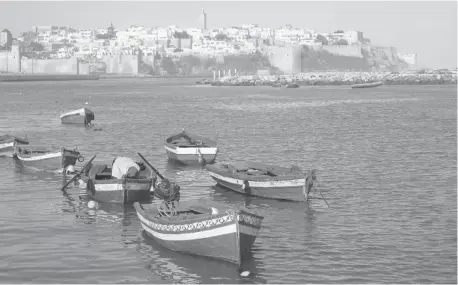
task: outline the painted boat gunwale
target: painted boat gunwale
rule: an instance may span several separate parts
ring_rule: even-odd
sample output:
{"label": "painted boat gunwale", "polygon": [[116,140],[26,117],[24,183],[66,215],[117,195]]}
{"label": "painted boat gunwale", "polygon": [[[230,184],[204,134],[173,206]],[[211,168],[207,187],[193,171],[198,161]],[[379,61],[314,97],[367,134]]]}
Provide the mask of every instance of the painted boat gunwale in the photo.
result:
{"label": "painted boat gunwale", "polygon": [[237,168],[226,168],[225,165],[232,166],[232,164],[217,163],[215,164],[206,166],[206,170],[211,175],[213,173],[223,177],[239,180],[245,180],[251,182],[283,182],[291,181],[289,182],[302,181],[305,183],[305,175],[300,172],[292,173],[290,168],[281,167],[277,167],[265,164],[257,164],[259,163],[252,164],[248,162],[247,167],[255,169],[261,165],[265,167],[264,171],[268,170],[279,171],[284,171],[284,173],[288,170],[290,172],[286,174],[281,173],[277,176],[259,175],[250,175],[243,172],[237,172]]}
{"label": "painted boat gunwale", "polygon": [[181,146],[171,143],[175,140],[177,140],[186,136],[191,139],[194,140],[199,140],[206,145],[200,146],[195,146],[191,144],[187,147],[182,147],[180,148],[185,148],[192,147],[201,149],[212,148],[218,148],[218,145],[216,141],[207,137],[184,131],[181,132],[173,135],[172,135],[166,138],[164,142],[164,146],[166,146],[171,149],[177,149]]}
{"label": "painted boat gunwale", "polygon": [[[141,223],[142,229],[148,237],[156,240],[167,249],[179,252],[222,260],[235,264],[240,265],[244,256],[250,251],[257,237],[263,221],[264,217],[255,214],[243,207],[235,208],[217,203],[212,205],[221,209],[233,209],[233,211],[220,211],[217,215],[205,214],[197,214],[194,218],[179,220],[163,219],[150,215],[148,211],[154,211],[154,204],[143,204],[136,202],[134,206]],[[217,244],[217,248],[206,249],[206,240],[210,238],[213,242],[227,238],[233,239],[234,248],[230,249],[221,244]],[[201,245],[200,249],[195,250],[185,245],[190,243],[197,243]],[[224,222],[218,224],[210,221],[209,219],[216,220],[224,220]],[[180,209],[187,210],[194,210],[190,207],[183,207],[180,204]],[[189,227],[199,224],[200,228]],[[245,236],[243,244],[242,241],[242,235]],[[246,239],[247,235],[251,238]],[[161,227],[167,230],[161,230]],[[173,230],[177,229],[182,231]]]}

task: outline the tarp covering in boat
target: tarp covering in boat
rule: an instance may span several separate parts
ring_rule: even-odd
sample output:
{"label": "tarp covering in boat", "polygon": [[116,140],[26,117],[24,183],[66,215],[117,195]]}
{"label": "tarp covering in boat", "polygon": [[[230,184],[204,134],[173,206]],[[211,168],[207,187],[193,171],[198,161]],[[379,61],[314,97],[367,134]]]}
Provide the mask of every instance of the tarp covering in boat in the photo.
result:
{"label": "tarp covering in boat", "polygon": [[118,179],[122,179],[122,175],[126,175],[129,177],[138,177],[140,171],[140,167],[133,159],[126,157],[118,157],[113,161],[112,172],[112,176],[117,178]]}

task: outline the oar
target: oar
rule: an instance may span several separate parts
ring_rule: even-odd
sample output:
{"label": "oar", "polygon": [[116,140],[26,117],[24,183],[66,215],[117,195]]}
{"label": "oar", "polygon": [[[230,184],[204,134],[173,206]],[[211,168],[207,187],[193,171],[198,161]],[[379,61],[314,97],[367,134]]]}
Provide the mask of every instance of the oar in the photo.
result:
{"label": "oar", "polygon": [[330,207],[327,201],[324,197],[320,189],[318,189],[324,201],[325,201],[329,208],[330,208]]}
{"label": "oar", "polygon": [[85,165],[78,173],[74,175],[70,181],[64,186],[63,186],[61,190],[64,191],[64,190],[68,185],[79,177],[82,172],[83,174],[83,172],[90,163],[95,159],[96,155],[94,155]]}
{"label": "oar", "polygon": [[167,180],[166,179],[163,175],[160,174],[158,170],[157,170],[144,158],[142,154],[138,153],[137,153],[148,166],[163,180]]}

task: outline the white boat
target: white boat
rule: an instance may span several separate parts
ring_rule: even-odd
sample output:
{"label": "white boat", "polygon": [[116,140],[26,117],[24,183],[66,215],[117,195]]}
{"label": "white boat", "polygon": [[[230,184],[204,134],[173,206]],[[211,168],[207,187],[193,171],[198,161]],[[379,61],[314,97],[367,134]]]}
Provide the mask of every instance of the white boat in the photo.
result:
{"label": "white boat", "polygon": [[94,113],[88,109],[86,108],[80,108],[82,109],[75,110],[62,114],[60,117],[62,124],[72,124],[83,125],[88,126],[91,122],[91,121],[95,119]]}
{"label": "white boat", "polygon": [[0,157],[13,157],[14,153],[14,147],[17,145],[25,145],[29,144],[29,141],[25,138],[21,138],[13,136],[7,134],[7,135],[0,136]]}
{"label": "white boat", "polygon": [[184,129],[181,133],[171,136],[166,139],[164,146],[166,150],[168,158],[171,160],[183,163],[184,164],[191,164],[198,163],[203,164],[208,163],[212,163],[215,161],[218,151],[218,146],[216,141],[196,135],[188,133]]}

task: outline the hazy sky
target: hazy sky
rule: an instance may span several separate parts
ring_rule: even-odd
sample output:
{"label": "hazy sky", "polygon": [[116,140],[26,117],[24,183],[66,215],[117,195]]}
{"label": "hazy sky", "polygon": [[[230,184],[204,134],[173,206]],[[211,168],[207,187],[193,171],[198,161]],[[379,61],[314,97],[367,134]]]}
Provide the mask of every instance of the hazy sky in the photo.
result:
{"label": "hazy sky", "polygon": [[417,53],[420,66],[425,66],[434,68],[445,67],[457,68],[457,1],[439,2],[410,1],[402,2],[395,1],[313,2],[309,1],[299,2],[262,2],[253,1],[225,2],[219,1],[197,2],[185,1],[143,2],[73,1],[47,2],[29,1],[12,1],[8,2],[0,0],[0,29],[7,28],[16,36],[22,31],[30,30],[33,25],[54,25],[71,26],[77,28],[94,28],[107,27],[111,20],[116,28],[125,28],[132,24],[151,26],[166,26],[175,24],[181,27],[199,27],[198,17],[202,7],[207,12],[207,24],[208,28],[254,23],[262,27],[278,27],[287,24],[297,27],[313,29],[318,32],[332,32],[339,29],[348,30],[360,30],[374,44],[393,46],[400,52]]}

